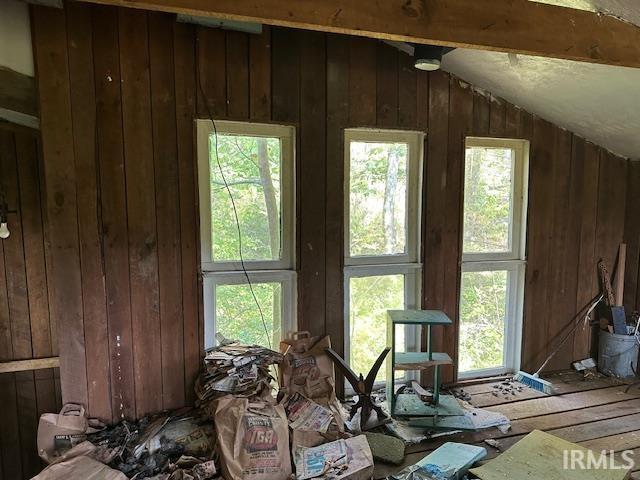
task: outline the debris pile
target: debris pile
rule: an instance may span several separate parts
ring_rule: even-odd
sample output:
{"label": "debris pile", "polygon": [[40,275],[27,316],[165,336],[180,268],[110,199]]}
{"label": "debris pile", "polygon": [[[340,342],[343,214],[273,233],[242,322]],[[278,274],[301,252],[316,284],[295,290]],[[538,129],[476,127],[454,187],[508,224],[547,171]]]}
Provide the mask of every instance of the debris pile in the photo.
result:
{"label": "debris pile", "polygon": [[254,345],[244,345],[238,342],[220,339],[220,346],[207,350],[204,359],[204,368],[197,380],[195,389],[200,405],[205,405],[230,394],[236,397],[246,398],[268,394],[271,390],[271,383],[274,379],[270,367],[282,362],[283,356],[279,353],[266,348]]}
{"label": "debris pile", "polygon": [[213,427],[209,420],[196,411],[171,415],[165,414],[144,418],[138,422],[130,422],[124,421],[100,432],[88,436],[88,440],[98,447],[98,452],[102,452],[98,458],[106,464],[124,473],[130,478],[149,478],[161,473],[182,469],[187,466],[191,469],[195,468],[201,480],[212,477],[204,476],[204,472],[210,471],[213,464],[212,453],[215,445]]}

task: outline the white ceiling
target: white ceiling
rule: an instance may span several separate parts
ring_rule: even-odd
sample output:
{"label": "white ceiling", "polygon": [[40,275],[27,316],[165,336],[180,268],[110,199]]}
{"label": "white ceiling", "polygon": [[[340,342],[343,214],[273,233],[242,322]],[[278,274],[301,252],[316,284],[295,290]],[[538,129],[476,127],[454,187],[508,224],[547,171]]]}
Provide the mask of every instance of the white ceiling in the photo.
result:
{"label": "white ceiling", "polygon": [[[478,87],[486,90],[539,116],[571,131],[620,155],[632,158],[640,158],[640,69],[634,69],[519,55],[513,55],[475,50],[457,49],[444,56],[443,69]],[[610,13],[640,25],[640,1],[633,0],[539,0],[546,3]]]}

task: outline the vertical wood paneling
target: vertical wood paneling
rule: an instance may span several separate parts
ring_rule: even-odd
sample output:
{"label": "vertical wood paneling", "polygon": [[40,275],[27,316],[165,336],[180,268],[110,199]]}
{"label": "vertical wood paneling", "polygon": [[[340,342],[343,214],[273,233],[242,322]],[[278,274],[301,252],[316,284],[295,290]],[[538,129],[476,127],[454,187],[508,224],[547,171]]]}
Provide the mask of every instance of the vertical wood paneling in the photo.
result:
{"label": "vertical wood paneling", "polygon": [[226,70],[227,80],[227,117],[234,119],[248,120],[249,116],[249,106],[250,102],[249,87],[249,43],[248,34],[230,31],[226,33],[226,62],[227,66]]}
{"label": "vertical wood paneling", "polygon": [[417,118],[418,114],[417,89],[417,71],[413,65],[413,58],[408,55],[403,53],[399,53],[398,60],[398,127],[416,130],[418,127],[418,122]]}
{"label": "vertical wood paneling", "polygon": [[[343,265],[344,255],[343,246],[344,224],[343,213],[344,195],[343,130],[349,121],[349,38],[344,36],[331,35],[327,36],[327,69],[326,73],[327,91],[327,115],[326,178],[326,234],[325,257],[326,333],[330,335],[333,347],[340,355],[344,355],[344,304]],[[342,394],[344,382],[338,377],[336,383],[337,393]]]}
{"label": "vertical wood paneling", "polygon": [[[584,149],[584,156],[582,160],[583,168],[582,197],[576,214],[580,216],[581,222],[580,233],[576,307],[576,311],[585,308],[599,290],[597,259],[595,251],[597,216],[599,173],[599,166],[600,160],[598,147],[586,142]],[[588,326],[578,330],[574,338],[573,347],[573,358],[577,360],[590,356],[592,329]]]}
{"label": "vertical wood paneling", "polygon": [[376,70],[376,125],[379,127],[396,127],[398,122],[398,99],[399,93],[398,84],[398,59],[399,53],[397,49],[387,44],[378,41],[376,44],[377,55]]}
{"label": "vertical wood paneling", "polygon": [[174,70],[173,19],[172,15],[149,13],[149,49],[150,71],[153,150],[158,248],[158,279],[162,369],[162,403],[164,410],[183,406],[185,402],[184,369],[177,369],[173,366],[183,364],[184,354],[182,297],[178,292],[182,292],[180,239],[180,203],[177,146]]}
{"label": "vertical wood paneling", "polygon": [[349,67],[349,123],[351,127],[373,126],[376,122],[376,63],[376,43],[360,37],[349,37],[349,50],[350,54]]}
{"label": "vertical wood paneling", "polygon": [[[569,226],[570,200],[572,134],[564,130],[558,130],[556,134],[552,168],[554,181],[550,194],[553,199],[553,222],[550,226],[552,235],[550,242],[548,262],[550,288],[548,290],[549,301],[547,307],[548,338],[546,355],[549,355],[557,346],[560,339],[573,325],[575,291],[571,301],[568,297],[576,273],[572,271],[573,265],[569,259],[570,253],[576,249],[568,243],[570,230]],[[550,362],[547,368],[551,370],[558,370],[571,363],[572,357],[568,350],[562,349]]]}
{"label": "vertical wood paneling", "polygon": [[[447,179],[447,174],[449,95],[449,77],[443,72],[439,71],[429,74],[429,131],[427,141],[426,192],[426,211],[423,219],[425,223],[426,232],[424,250],[423,287],[424,303],[427,309],[444,309],[444,293],[445,249],[444,242],[445,216],[443,201],[446,197]],[[444,327],[433,328],[433,343],[434,349],[443,349],[445,344],[444,337]]]}
{"label": "vertical wood paneling", "polygon": [[625,241],[627,245],[627,257],[625,273],[625,281],[624,304],[626,312],[631,312],[638,309],[638,277],[640,265],[640,222],[637,221],[637,215],[640,210],[640,195],[638,194],[640,190],[640,162],[636,161],[630,161],[628,167],[625,230]]}
{"label": "vertical wood paneling", "polygon": [[249,94],[250,116],[253,121],[268,121],[271,117],[271,34],[270,27],[265,25],[261,35],[249,35],[249,71],[250,83]]}
{"label": "vertical wood paneling", "polygon": [[273,28],[271,37],[272,45],[272,120],[276,122],[291,123],[298,123],[300,116],[300,58],[299,45],[301,32],[279,28]]}
{"label": "vertical wood paneling", "polygon": [[[52,352],[49,304],[47,292],[44,233],[42,218],[43,208],[40,197],[40,179],[38,165],[37,133],[26,128],[1,125],[0,130],[0,187],[5,192],[9,209],[18,211],[8,217],[11,235],[8,239],[0,240],[0,361],[6,361],[51,356]],[[57,396],[54,384],[53,371],[49,370],[27,371],[0,375],[0,421],[3,426],[0,430],[0,478],[30,478],[39,472],[42,463],[37,455],[36,436],[38,419],[43,408],[55,412]]]}
{"label": "vertical wood paneling", "polygon": [[504,137],[506,128],[506,104],[501,100],[491,96],[490,99],[490,107],[489,130],[489,135],[496,137]]}
{"label": "vertical wood paneling", "polygon": [[51,266],[50,287],[51,313],[57,324],[59,349],[68,353],[61,358],[61,381],[64,401],[86,404],[88,400],[82,296],[82,290],[78,230],[76,179],[72,138],[72,121],[65,11],[36,6],[31,9],[34,47],[34,57],[38,74],[38,86],[44,165],[44,176],[46,184],[46,215],[48,228]]}
{"label": "vertical wood paneling", "polygon": [[177,152],[178,160],[180,216],[181,261],[183,322],[185,401],[192,402],[194,398],[193,385],[200,367],[201,346],[203,342],[201,336],[202,330],[200,326],[198,278],[198,260],[197,181],[193,141],[194,135],[193,126],[196,104],[196,72],[194,51],[195,39],[193,26],[175,22],[174,27],[174,47],[176,106]]}
{"label": "vertical wood paneling", "polygon": [[77,181],[78,215],[78,229],[80,240],[81,270],[83,289],[92,293],[82,296],[86,348],[91,354],[86,357],[87,366],[88,406],[95,416],[103,420],[111,420],[112,414],[109,384],[103,380],[109,376],[110,365],[108,343],[107,303],[103,266],[102,235],[98,207],[100,203],[97,184],[99,176],[96,153],[96,112],[92,42],[91,10],[83,5],[71,4],[67,10],[67,19],[71,105],[74,124],[73,133],[73,145],[76,158],[75,162]]}
{"label": "vertical wood paneling", "polygon": [[226,104],[226,38],[223,30],[197,27],[197,67],[198,71],[197,112],[200,118],[216,117],[224,117],[227,111]]}
{"label": "vertical wood paneling", "polygon": [[[460,274],[457,266],[461,263],[462,247],[461,239],[462,225],[462,208],[464,181],[465,138],[471,131],[473,116],[473,93],[469,87],[460,83],[456,78],[450,78],[450,87],[447,178],[447,188],[445,200],[445,225],[443,237],[445,265],[455,265],[457,268],[444,268],[444,304],[445,311],[454,321],[454,325],[445,328],[444,350],[450,354],[452,358],[457,358],[458,352],[459,324],[459,304]],[[452,382],[456,377],[457,367],[443,369],[443,377]]]}
{"label": "vertical wood paneling", "polygon": [[110,360],[110,377],[112,414],[114,419],[135,418],[135,402],[133,364],[133,345],[130,295],[129,254],[123,139],[121,84],[117,9],[105,7],[93,7],[92,12],[94,51],[94,76],[97,111],[97,151],[100,176],[100,205],[106,293]]}
{"label": "vertical wood paneling", "polygon": [[159,311],[158,254],[155,202],[154,167],[150,89],[149,55],[147,15],[143,10],[121,9],[118,16],[119,26],[123,129],[129,244],[129,267],[131,286],[131,303],[133,343],[133,359],[137,416],[162,410],[162,373],[158,366],[162,364],[162,356]]}
{"label": "vertical wood paneling", "polygon": [[300,61],[300,158],[298,163],[300,172],[317,172],[312,175],[299,175],[299,194],[300,214],[298,222],[300,231],[299,250],[299,329],[310,331],[314,336],[325,333],[325,243],[326,233],[325,224],[326,206],[325,202],[326,164],[326,35],[315,32],[299,32]]}
{"label": "vertical wood paneling", "polygon": [[5,479],[21,479],[27,476],[23,474],[22,461],[22,451],[20,439],[20,432],[18,410],[15,377],[14,373],[0,374],[0,411],[0,421],[3,427],[0,431],[0,452],[2,463],[2,469]]}
{"label": "vertical wood paneling", "polygon": [[533,143],[530,155],[529,213],[527,235],[527,264],[525,286],[523,338],[524,346],[522,360],[523,367],[527,370],[537,370],[546,357],[548,335],[547,312],[541,306],[548,305],[550,299],[548,295],[550,293],[549,258],[550,240],[553,235],[552,229],[554,215],[553,192],[553,163],[556,129],[548,122],[535,118],[534,122]]}

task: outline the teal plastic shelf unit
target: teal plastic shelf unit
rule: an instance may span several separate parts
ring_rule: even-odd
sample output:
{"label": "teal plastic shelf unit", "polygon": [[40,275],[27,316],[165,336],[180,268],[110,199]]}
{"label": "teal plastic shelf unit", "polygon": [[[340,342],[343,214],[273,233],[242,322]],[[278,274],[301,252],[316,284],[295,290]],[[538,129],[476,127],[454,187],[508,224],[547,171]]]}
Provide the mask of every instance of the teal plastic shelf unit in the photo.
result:
{"label": "teal plastic shelf unit", "polygon": [[[459,415],[460,411],[454,398],[441,398],[440,391],[440,366],[453,364],[452,360],[448,354],[441,352],[434,352],[432,348],[432,325],[450,325],[452,322],[444,312],[436,310],[388,310],[387,335],[388,345],[391,349],[391,354],[387,361],[387,397],[392,415],[397,416],[422,416],[426,414],[445,415]],[[419,371],[434,368],[433,400],[429,406],[419,400],[417,396],[411,395],[416,401],[411,400],[403,393],[399,403],[399,396],[396,392],[395,371]],[[426,327],[427,343],[427,348],[425,352],[395,352],[397,326],[403,327],[407,325],[420,326]]]}

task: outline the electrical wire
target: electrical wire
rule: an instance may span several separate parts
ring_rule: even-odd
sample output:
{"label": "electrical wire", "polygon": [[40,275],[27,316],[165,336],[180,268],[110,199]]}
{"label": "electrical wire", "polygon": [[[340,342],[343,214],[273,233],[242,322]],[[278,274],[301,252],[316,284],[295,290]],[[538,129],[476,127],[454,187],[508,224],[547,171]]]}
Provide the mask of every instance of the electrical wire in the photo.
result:
{"label": "electrical wire", "polygon": [[232,207],[237,230],[239,256],[241,267],[250,290],[251,294],[259,312],[269,348],[272,348],[269,332],[261,305],[255,293],[250,277],[246,268],[242,250],[242,235],[236,203],[223,171],[218,152],[218,133],[215,120],[211,111],[208,99],[204,90],[201,80],[199,56],[199,39],[196,39],[195,44],[196,49],[195,54],[196,72],[198,88],[203,99],[209,120],[212,122],[214,135],[214,146],[216,163],[222,179],[224,187],[227,191]]}

